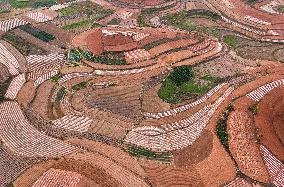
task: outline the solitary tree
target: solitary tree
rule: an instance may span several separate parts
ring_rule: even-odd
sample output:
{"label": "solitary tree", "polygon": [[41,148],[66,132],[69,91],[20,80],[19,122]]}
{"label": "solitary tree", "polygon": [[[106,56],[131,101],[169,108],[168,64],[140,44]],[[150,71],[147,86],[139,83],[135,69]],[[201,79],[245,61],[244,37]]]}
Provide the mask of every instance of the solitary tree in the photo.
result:
{"label": "solitary tree", "polygon": [[169,79],[172,81],[178,86],[192,79],[194,75],[192,68],[193,67],[187,66],[180,66],[176,68],[175,68],[171,74],[170,73]]}

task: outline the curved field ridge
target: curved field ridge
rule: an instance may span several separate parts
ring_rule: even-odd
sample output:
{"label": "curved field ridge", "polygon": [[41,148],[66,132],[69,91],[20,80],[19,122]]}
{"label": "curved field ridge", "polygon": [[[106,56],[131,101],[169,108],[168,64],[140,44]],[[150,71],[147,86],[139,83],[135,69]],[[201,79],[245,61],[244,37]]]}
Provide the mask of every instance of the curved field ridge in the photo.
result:
{"label": "curved field ridge", "polygon": [[18,155],[30,157],[51,157],[51,158],[63,156],[72,153],[78,149],[59,140],[52,138],[41,133],[34,128],[25,117],[20,107],[16,102],[12,102],[8,101],[1,104],[0,107],[0,124],[1,122],[0,131],[0,138],[9,149]]}
{"label": "curved field ridge", "polygon": [[67,115],[59,119],[55,120],[52,122],[56,127],[73,131],[82,132],[87,132],[93,121],[93,120],[87,117],[70,114],[71,115]]}
{"label": "curved field ridge", "polygon": [[247,97],[253,100],[258,102],[259,101],[267,94],[272,90],[277,87],[282,85],[283,83],[284,85],[284,79],[280,79],[280,80],[275,81],[260,87],[257,89],[253,91],[248,94],[247,93]]}
{"label": "curved field ridge", "polygon": [[42,175],[32,186],[33,187],[44,187],[42,186],[51,187],[76,187],[77,185],[80,181],[82,177],[82,175],[78,174],[78,173],[70,171],[63,171],[59,169],[57,169],[51,168]]}
{"label": "curved field ridge", "polygon": [[188,104],[165,111],[156,113],[144,113],[144,116],[148,119],[158,119],[170,116],[172,116],[178,113],[183,112],[190,109],[191,108],[198,105],[202,103],[208,99],[215,93],[223,87],[227,83],[222,83],[224,84],[221,84],[212,89],[206,94],[201,98],[189,104]]}
{"label": "curved field ridge", "polygon": [[38,12],[31,12],[27,13],[27,17],[29,17],[29,18],[34,20],[38,22],[46,22],[52,20],[53,18],[43,13],[36,11]]}
{"label": "curved field ridge", "polygon": [[4,45],[0,43],[0,63],[4,65],[8,68],[10,74],[15,75],[19,74],[19,64],[17,60],[12,54]]}
{"label": "curved field ridge", "polygon": [[53,70],[49,72],[45,74],[44,74],[35,80],[34,85],[36,87],[38,86],[47,80],[59,73],[59,71],[57,70]]}
{"label": "curved field ridge", "polygon": [[0,149],[0,169],[1,167],[0,176],[0,186],[7,186],[9,182],[15,180],[19,175],[21,173],[32,165],[36,162],[35,160],[18,156],[12,154],[12,153],[1,146]]}
{"label": "curved field ridge", "polygon": [[272,181],[275,186],[279,187],[283,187],[284,185],[284,164],[274,156],[273,155],[265,146],[261,145],[260,148],[262,154],[269,173]]}
{"label": "curved field ridge", "polygon": [[18,93],[24,84],[26,80],[25,78],[25,74],[21,74],[19,75],[13,79],[5,95],[6,98],[11,99],[15,99]]}
{"label": "curved field ridge", "polygon": [[155,127],[151,126],[147,126],[139,127],[135,128],[126,135],[125,142],[128,143],[135,144],[135,145],[150,149],[157,151],[170,151],[180,149],[188,146],[193,144],[197,140],[208,123],[211,117],[219,106],[231,93],[234,89],[231,87],[229,87],[222,96],[217,99],[214,103],[206,106],[188,118],[179,121],[171,124],[167,124],[162,126],[162,128]]}
{"label": "curved field ridge", "polygon": [[239,177],[236,178],[228,184],[224,187],[252,187],[252,185],[244,179]]}
{"label": "curved field ridge", "polygon": [[10,30],[14,28],[19,26],[28,24],[28,22],[20,19],[19,18],[16,18],[7,20],[3,21],[0,21],[0,31],[4,31],[5,32]]}
{"label": "curved field ridge", "polygon": [[122,185],[120,186],[128,187],[132,187],[136,186],[143,187],[148,187],[149,185],[141,178],[136,175],[132,172],[128,170],[124,167],[114,162],[110,159],[105,157],[98,154],[84,153],[85,154],[78,153],[77,154],[73,154],[68,156],[68,158],[79,160],[90,163],[91,164],[97,166],[102,169],[110,176],[120,183]]}

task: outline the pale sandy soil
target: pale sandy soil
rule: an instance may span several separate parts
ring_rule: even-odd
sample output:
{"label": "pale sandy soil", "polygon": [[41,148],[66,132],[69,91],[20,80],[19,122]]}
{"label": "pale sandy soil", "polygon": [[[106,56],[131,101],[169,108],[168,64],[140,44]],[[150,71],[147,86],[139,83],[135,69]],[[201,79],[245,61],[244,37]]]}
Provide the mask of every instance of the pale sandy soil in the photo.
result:
{"label": "pale sandy soil", "polygon": [[33,100],[34,96],[35,96],[36,90],[35,85],[34,87],[33,82],[29,81],[30,82],[26,82],[21,89],[18,94],[16,99],[19,104],[24,106],[27,107],[29,103]]}
{"label": "pale sandy soil", "polygon": [[145,171],[143,169],[133,157],[132,157],[127,153],[119,148],[118,148],[111,146],[98,142],[86,140],[78,139],[70,139],[66,141],[74,145],[79,145],[84,147],[93,152],[97,152],[103,155],[108,157],[116,162],[122,166],[139,175],[142,177],[146,177]]}
{"label": "pale sandy soil", "polygon": [[156,86],[152,88],[151,88],[143,94],[142,99],[142,110],[145,112],[156,112],[165,111],[170,109],[170,104],[165,102],[160,98],[159,97],[157,93],[161,86],[161,84],[160,84]]}
{"label": "pale sandy soil", "polygon": [[13,182],[14,186],[17,187],[31,187],[34,182],[46,171],[52,167],[56,162],[55,160],[49,160],[47,161],[41,162],[37,164],[36,164],[29,169],[28,169]]}
{"label": "pale sandy soil", "polygon": [[71,67],[67,65],[63,66],[60,70],[60,72],[63,74],[78,73],[91,73],[93,70],[93,68],[87,66],[83,66]]}
{"label": "pale sandy soil", "polygon": [[49,80],[41,84],[38,88],[36,92],[36,96],[31,105],[31,108],[37,113],[41,116],[46,119],[48,119],[49,116],[48,111],[50,106],[49,105],[49,98],[53,89],[55,85],[55,83]]}

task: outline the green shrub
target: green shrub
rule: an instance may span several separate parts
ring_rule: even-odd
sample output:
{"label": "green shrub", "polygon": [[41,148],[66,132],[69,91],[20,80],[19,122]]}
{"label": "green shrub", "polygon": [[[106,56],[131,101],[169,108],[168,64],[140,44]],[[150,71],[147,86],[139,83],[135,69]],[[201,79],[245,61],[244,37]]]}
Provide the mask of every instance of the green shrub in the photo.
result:
{"label": "green shrub", "polygon": [[194,75],[192,68],[193,67],[187,66],[181,66],[174,68],[173,72],[170,74],[169,79],[175,84],[178,86],[179,86],[188,81],[192,79]]}
{"label": "green shrub", "polygon": [[13,182],[11,182],[6,186],[9,187],[14,187]]}
{"label": "green shrub", "polygon": [[166,79],[163,83],[161,87],[158,92],[158,96],[163,100],[169,103],[174,103],[178,102],[179,99],[178,98],[179,94],[178,96],[178,88],[170,79]]}
{"label": "green shrub", "polygon": [[59,74],[52,76],[51,79],[53,82],[58,82],[60,80],[61,76],[62,75]]}
{"label": "green shrub", "polygon": [[226,37],[225,35],[223,39],[224,43],[225,43],[231,47],[235,49],[236,47],[237,49],[238,44],[238,40],[236,36],[230,35],[226,35]]}
{"label": "green shrub", "polygon": [[220,119],[218,120],[216,130],[217,135],[220,140],[222,144],[225,148],[228,152],[229,151],[228,138],[227,127],[227,123],[228,117],[230,112],[234,110],[234,108],[232,104],[230,104],[223,113]]}
{"label": "green shrub", "polygon": [[119,25],[117,24],[121,23],[121,19],[116,18],[112,19],[109,23],[108,21],[108,25]]}
{"label": "green shrub", "polygon": [[72,85],[72,89],[77,91],[85,88],[88,86],[88,82],[87,81],[83,81],[83,82],[77,84],[73,86]]}
{"label": "green shrub", "polygon": [[55,101],[58,102],[62,100],[67,92],[65,88],[63,87],[62,87],[58,90]]}
{"label": "green shrub", "polygon": [[220,82],[219,78],[213,77],[209,75],[208,75],[201,77],[202,78],[204,83],[199,83],[199,77],[195,77],[194,74],[193,70],[191,66],[182,66],[175,68],[163,83],[161,87],[158,92],[159,97],[163,100],[169,103],[176,103],[184,99],[193,98],[194,98],[209,91],[211,89],[219,82]]}
{"label": "green shrub", "polygon": [[254,104],[250,106],[249,109],[253,114],[253,115],[257,115],[257,114],[259,110],[258,104]]}
{"label": "green shrub", "polygon": [[277,7],[277,11],[281,13],[284,13],[284,5],[281,5]]}
{"label": "green shrub", "polygon": [[146,157],[148,159],[162,161],[166,162],[170,162],[172,158],[172,154],[169,152],[154,152],[154,151],[139,147],[132,145],[128,145],[127,148],[127,152],[131,155],[137,157]]}
{"label": "green shrub", "polygon": [[69,55],[69,60],[76,62],[80,62],[81,61],[83,57],[82,52],[81,50],[77,48],[74,48],[70,50]]}

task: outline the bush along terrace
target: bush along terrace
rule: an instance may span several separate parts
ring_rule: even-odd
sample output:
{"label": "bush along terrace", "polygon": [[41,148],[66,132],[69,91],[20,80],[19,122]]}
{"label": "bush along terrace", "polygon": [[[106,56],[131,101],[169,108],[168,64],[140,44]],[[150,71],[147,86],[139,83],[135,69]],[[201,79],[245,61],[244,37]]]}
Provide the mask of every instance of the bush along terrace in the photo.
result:
{"label": "bush along terrace", "polygon": [[125,65],[126,63],[127,62],[123,59],[117,59],[101,56],[97,56],[92,53],[93,52],[88,51],[84,51],[80,49],[74,48],[75,49],[71,49],[69,53],[69,60],[73,62],[79,62],[83,60],[86,60],[91,62],[104,64],[113,65]]}
{"label": "bush along terrace", "polygon": [[35,54],[40,55],[44,55],[48,53],[44,50],[33,44],[28,42],[22,38],[11,33],[5,33],[2,37],[3,39],[12,45],[19,51],[24,55],[26,56]]}
{"label": "bush along terrace", "polygon": [[168,163],[169,162],[172,160],[172,154],[169,152],[154,152],[154,151],[139,147],[132,145],[128,145],[126,149],[127,152],[131,155],[137,157],[144,157],[151,160],[156,160]]}
{"label": "bush along terrace", "polygon": [[[90,81],[93,79],[89,79],[91,80],[84,81],[77,84],[73,86],[72,85],[72,90],[77,91],[82,90],[80,89],[84,89],[92,85]],[[65,93],[64,94],[65,96]]]}
{"label": "bush along terrace", "polygon": [[64,97],[67,92],[65,88],[63,87],[61,87],[58,91],[56,96],[55,101],[58,102],[62,100],[63,100]]}
{"label": "bush along terrace", "polygon": [[4,101],[5,99],[5,97],[4,96],[12,80],[12,78],[10,78],[5,81],[6,82],[0,83],[0,103]]}
{"label": "bush along terrace", "polygon": [[54,40],[55,38],[54,36],[50,34],[45,32],[33,27],[29,24],[21,26],[19,28],[24,31],[39,39],[44,41],[47,42]]}
{"label": "bush along terrace", "polygon": [[230,153],[229,148],[228,141],[227,124],[228,117],[230,113],[230,112],[234,111],[234,108],[232,104],[230,104],[223,113],[217,123],[217,126],[216,131],[217,135],[225,149]]}
{"label": "bush along terrace", "polygon": [[159,97],[165,101],[169,103],[177,103],[182,101],[186,99],[196,98],[198,96],[207,92],[212,88],[219,82],[220,82],[219,78],[213,77],[209,75],[206,75],[201,77],[197,75],[195,75],[193,68],[190,66],[182,66],[175,68],[172,72],[166,79],[163,83],[159,91],[158,92]]}

